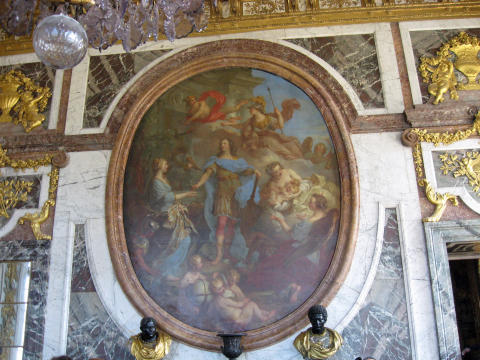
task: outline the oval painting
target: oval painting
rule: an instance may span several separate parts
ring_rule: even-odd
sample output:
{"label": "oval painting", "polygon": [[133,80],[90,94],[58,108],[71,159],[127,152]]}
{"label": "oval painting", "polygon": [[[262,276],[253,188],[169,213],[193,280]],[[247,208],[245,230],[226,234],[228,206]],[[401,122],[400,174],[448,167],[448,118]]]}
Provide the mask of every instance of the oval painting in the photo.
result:
{"label": "oval painting", "polygon": [[290,314],[309,298],[322,281],[333,258],[338,237],[340,206],[340,184],[336,153],[325,122],[315,104],[301,89],[279,76],[253,68],[239,67],[218,69],[201,73],[175,85],[161,95],[146,112],[135,133],[129,155],[124,177],[123,212],[126,242],[136,276],[149,297],[171,316],[192,327],[211,332],[229,332],[250,331],[276,322]]}

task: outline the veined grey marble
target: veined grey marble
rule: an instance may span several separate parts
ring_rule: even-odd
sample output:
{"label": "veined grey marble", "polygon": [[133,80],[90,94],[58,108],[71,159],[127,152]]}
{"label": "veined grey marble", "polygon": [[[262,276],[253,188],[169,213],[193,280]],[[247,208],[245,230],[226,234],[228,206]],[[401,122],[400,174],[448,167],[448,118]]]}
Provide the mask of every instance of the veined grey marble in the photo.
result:
{"label": "veined grey marble", "polygon": [[308,50],[327,62],[345,78],[355,90],[366,109],[384,107],[382,87],[375,43],[375,36],[373,34],[349,35],[330,37],[307,38],[299,39],[289,39],[288,41],[300,46]]}
{"label": "veined grey marble", "polygon": [[97,294],[91,278],[85,246],[85,227],[82,223],[75,226],[74,248],[69,318],[67,346],[67,355],[75,359],[101,358],[107,360],[113,359],[117,360],[132,359],[127,344],[128,340],[117,327],[106,311]]}
{"label": "veined grey marble", "polygon": [[432,288],[434,303],[440,354],[440,360],[461,359],[459,338],[457,326],[454,300],[451,282],[446,243],[460,243],[480,240],[480,220],[465,220],[463,221],[453,221],[433,223],[425,223],[425,228],[428,256],[430,270],[432,283]]}
{"label": "veined grey marble", "polygon": [[150,51],[112,55],[107,55],[91,56],[90,61],[87,92],[86,94],[85,109],[83,123],[84,128],[98,127],[109,105],[121,88],[125,84],[144,67],[168,51],[160,50]]}
{"label": "veined grey marble", "polygon": [[41,240],[43,241],[0,241],[0,261],[20,261],[31,262],[30,284],[28,294],[28,302],[26,316],[23,359],[26,360],[41,359],[42,356],[45,314],[46,297],[48,284],[48,278],[49,260],[48,256],[50,247],[50,241]]}
{"label": "veined grey marble", "polygon": [[363,357],[372,356],[377,359],[388,360],[405,360],[412,359],[412,348],[410,336],[406,294],[403,271],[401,248],[396,209],[390,208],[385,210],[385,221],[383,245],[376,274],[372,286],[363,306],[359,312],[342,333],[344,344],[340,350],[331,359],[340,360],[353,359],[359,356]]}
{"label": "veined grey marble", "polygon": [[74,253],[72,269],[72,276],[71,289],[72,293],[77,292],[94,292],[96,291],[92,280],[88,265],[88,262],[85,245],[85,228],[84,224],[77,224],[75,228]]}
{"label": "veined grey marble", "polygon": [[71,294],[70,303],[69,329],[67,347],[67,354],[74,359],[79,359],[100,358],[106,360],[127,360],[134,359],[130,352],[127,344],[128,340],[121,332],[107,313],[104,308],[96,292],[77,292]]}

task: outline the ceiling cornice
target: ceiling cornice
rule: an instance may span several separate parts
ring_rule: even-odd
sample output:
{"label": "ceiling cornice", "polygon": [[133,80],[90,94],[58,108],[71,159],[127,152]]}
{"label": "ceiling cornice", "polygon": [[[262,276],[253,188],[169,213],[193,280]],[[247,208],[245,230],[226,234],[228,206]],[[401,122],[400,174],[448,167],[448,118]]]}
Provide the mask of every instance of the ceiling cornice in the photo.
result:
{"label": "ceiling cornice", "polygon": [[[211,17],[206,30],[200,33],[194,33],[188,36],[193,37],[270,30],[288,28],[300,28],[307,27],[370,23],[454,19],[480,17],[480,1],[462,1],[460,2],[445,2],[433,3],[429,2],[394,5],[349,7],[299,11],[290,11],[270,14],[233,16],[227,18]],[[32,41],[31,37],[4,37],[4,41],[0,41],[0,56],[5,56],[33,52]]]}

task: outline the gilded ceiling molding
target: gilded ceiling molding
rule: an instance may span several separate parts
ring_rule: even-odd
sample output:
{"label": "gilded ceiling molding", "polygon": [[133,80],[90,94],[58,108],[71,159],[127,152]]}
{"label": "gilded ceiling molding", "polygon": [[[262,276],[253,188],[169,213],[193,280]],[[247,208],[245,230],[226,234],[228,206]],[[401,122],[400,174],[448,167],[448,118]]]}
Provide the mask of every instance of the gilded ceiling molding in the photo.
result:
{"label": "gilded ceiling molding", "polygon": [[[444,97],[449,91],[451,99],[457,100],[459,97],[457,90],[480,90],[480,84],[475,80],[480,72],[480,61],[477,54],[480,50],[480,43],[477,37],[468,35],[464,32],[460,32],[459,34],[442,45],[437,53],[437,56],[432,58],[421,57],[419,69],[424,82],[428,84],[428,93],[434,97],[433,105],[445,101]],[[458,81],[455,74],[455,69],[465,76],[466,81]]]}
{"label": "gilded ceiling molding", "polygon": [[[436,3],[423,1],[408,0],[407,4],[396,4],[389,0],[383,0],[383,5],[377,6],[373,0],[361,0],[361,6],[354,7],[352,0],[307,0],[305,6],[301,7],[298,0],[273,1],[269,0],[246,1],[242,0],[231,0],[227,1],[219,1],[223,4],[214,6],[213,2],[209,2],[210,16],[208,25],[205,31],[189,35],[190,37],[219,35],[224,34],[290,28],[385,22],[433,20],[480,17],[480,3],[476,1],[444,1]],[[33,52],[31,36],[15,38],[0,34],[0,51],[0,56],[10,55]]]}
{"label": "gilded ceiling molding", "polygon": [[429,130],[420,128],[413,128],[405,130],[402,135],[402,141],[404,145],[409,146],[413,148],[413,156],[417,178],[417,182],[420,187],[425,187],[426,196],[429,201],[436,206],[433,214],[429,217],[423,219],[424,222],[438,222],[441,218],[446,208],[447,201],[451,201],[454,206],[458,206],[458,200],[456,196],[448,193],[442,194],[436,192],[425,177],[422,149],[421,142],[433,143],[436,146],[443,144],[448,145],[461,140],[480,134],[480,110],[476,115],[473,123],[471,127],[464,130],[460,130],[453,132],[446,131],[444,132],[429,132]]}
{"label": "gilded ceiling molding", "polygon": [[[59,173],[59,167],[65,167],[68,163],[68,155],[64,152],[58,152],[50,154],[45,154],[40,157],[25,159],[12,159],[0,144],[0,167],[10,167],[16,170],[37,169],[42,166],[52,166],[51,172],[48,174],[50,178],[49,184],[48,197],[47,201],[43,205],[41,211],[34,213],[27,213],[17,221],[22,224],[29,220],[33,234],[37,240],[51,239],[51,235],[44,234],[41,230],[41,225],[48,219],[50,212],[50,208],[55,205],[56,192],[58,187]],[[14,208],[19,201],[26,201],[28,194],[31,190],[33,183],[20,180],[7,180],[0,183],[0,216],[9,217],[6,210]]]}
{"label": "gilded ceiling molding", "polygon": [[0,123],[9,122],[16,124],[22,125],[27,133],[39,126],[45,121],[45,115],[39,114],[46,109],[49,99],[52,95],[51,90],[47,87],[42,87],[35,84],[31,79],[27,77],[19,70],[13,70],[0,76],[0,109],[2,113],[0,116]]}

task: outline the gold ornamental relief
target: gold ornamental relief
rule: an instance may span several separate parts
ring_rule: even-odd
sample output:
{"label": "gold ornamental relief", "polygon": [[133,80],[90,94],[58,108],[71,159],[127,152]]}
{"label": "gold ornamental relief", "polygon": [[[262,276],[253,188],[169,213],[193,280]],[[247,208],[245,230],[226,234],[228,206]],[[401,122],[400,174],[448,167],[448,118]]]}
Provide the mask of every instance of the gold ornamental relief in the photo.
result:
{"label": "gold ornamental relief", "polygon": [[[68,158],[65,153],[47,154],[37,158],[25,159],[12,159],[7,153],[0,144],[0,167],[9,167],[18,170],[23,170],[28,168],[37,170],[40,166],[53,166],[49,175],[49,183],[48,198],[42,206],[41,210],[35,213],[27,213],[17,221],[20,225],[28,221],[34,235],[37,240],[50,240],[51,236],[42,232],[41,225],[50,217],[51,209],[55,206],[56,192],[58,187],[59,177],[59,167],[66,166]],[[28,194],[32,189],[33,183],[20,180],[5,180],[0,183],[0,216],[9,217],[7,210],[14,208],[19,201],[26,201]]]}
{"label": "gold ornamental relief", "polygon": [[473,191],[480,197],[480,153],[477,151],[467,151],[463,157],[456,154],[453,154],[446,152],[439,157],[443,164],[440,169],[444,175],[452,174],[454,178],[461,177],[466,177]]}
{"label": "gold ornamental relief", "polygon": [[21,180],[15,180],[10,180],[0,181],[0,216],[7,218],[9,218],[8,210],[13,209],[19,202],[23,202],[27,201],[28,194],[32,191],[33,182],[29,181]]}
{"label": "gold ornamental relief", "polygon": [[[464,130],[460,130],[453,132],[430,132],[426,129],[418,128],[407,129],[402,136],[402,141],[407,145],[413,147],[413,156],[418,186],[425,188],[425,194],[430,203],[434,204],[436,207],[432,215],[423,219],[424,222],[436,222],[440,220],[447,206],[448,201],[451,201],[454,206],[458,206],[458,201],[457,196],[447,193],[443,194],[436,192],[428,181],[425,176],[421,142],[431,143],[435,146],[442,144],[448,145],[458,141],[467,139],[480,134],[480,110],[476,115],[473,123],[471,127]],[[464,175],[468,177],[470,183],[476,192],[480,187],[480,159],[477,153],[472,152],[471,155],[463,159],[458,159],[458,157],[449,157],[447,153],[439,157],[444,164],[440,169],[446,174],[452,172],[458,176]]]}
{"label": "gold ornamental relief", "polygon": [[480,90],[480,85],[477,81],[478,74],[480,73],[480,61],[478,57],[478,54],[480,50],[480,43],[478,38],[474,36],[470,36],[462,31],[459,35],[450,40],[450,50],[456,55],[456,59],[454,65],[456,69],[466,76],[467,80],[467,83],[458,83],[458,90]]}
{"label": "gold ornamental relief", "polygon": [[42,124],[45,120],[45,115],[40,114],[45,111],[49,100],[52,94],[48,87],[41,87],[34,83],[31,79],[27,77],[19,70],[13,70],[0,76],[0,108],[1,112],[0,119],[0,123],[10,122],[24,126],[25,132],[29,132]]}
{"label": "gold ornamental relief", "polygon": [[49,193],[48,200],[43,204],[42,208],[39,212],[26,214],[18,220],[18,224],[24,224],[25,221],[29,221],[31,228],[36,240],[51,240],[52,238],[50,235],[42,233],[41,226],[49,217],[50,213],[50,208],[55,206],[56,203],[55,198],[56,191],[58,187],[59,175],[59,168],[54,167],[49,174],[50,179],[49,184]]}
{"label": "gold ornamental relief", "polygon": [[428,217],[422,219],[423,222],[439,222],[443,214],[446,209],[448,201],[450,201],[454,206],[458,206],[458,200],[457,196],[453,195],[454,194],[446,193],[442,194],[435,191],[435,190],[428,181],[424,180],[426,186],[425,191],[426,196],[429,201],[436,206],[434,211],[432,215]]}
{"label": "gold ornamental relief", "polygon": [[[480,90],[480,85],[477,80],[478,75],[480,72],[480,60],[477,55],[480,50],[480,43],[477,37],[471,36],[464,32],[462,32],[440,47],[436,57],[431,58],[421,57],[419,69],[424,82],[428,84],[428,93],[434,97],[433,105],[443,102],[448,91],[451,99],[458,100],[458,95],[457,90]],[[455,70],[464,75],[465,80],[458,81]]]}

